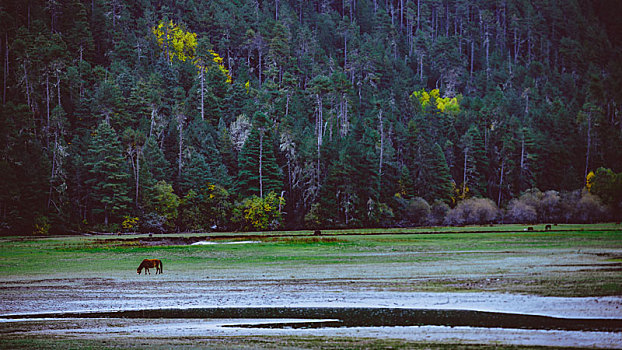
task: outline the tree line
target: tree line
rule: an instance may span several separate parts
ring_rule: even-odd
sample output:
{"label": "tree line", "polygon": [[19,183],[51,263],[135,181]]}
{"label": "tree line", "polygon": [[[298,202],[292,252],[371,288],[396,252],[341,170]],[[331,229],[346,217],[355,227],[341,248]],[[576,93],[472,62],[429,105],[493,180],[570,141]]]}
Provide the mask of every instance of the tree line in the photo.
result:
{"label": "tree line", "polygon": [[65,0],[6,1],[0,7],[0,71],[2,106],[0,117],[0,231],[26,233],[140,230],[152,232],[215,230],[261,230],[281,228],[347,227],[508,222],[621,220],[622,206],[622,59],[619,43],[621,5],[618,1],[396,0],[240,0],[233,1]]}

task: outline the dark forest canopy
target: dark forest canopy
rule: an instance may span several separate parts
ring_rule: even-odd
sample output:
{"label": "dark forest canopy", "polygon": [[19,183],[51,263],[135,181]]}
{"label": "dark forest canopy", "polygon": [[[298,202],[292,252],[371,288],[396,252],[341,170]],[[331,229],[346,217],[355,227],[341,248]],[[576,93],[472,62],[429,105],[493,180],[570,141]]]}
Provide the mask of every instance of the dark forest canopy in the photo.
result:
{"label": "dark forest canopy", "polygon": [[141,0],[5,0],[0,3],[0,73],[2,108],[0,119],[0,230],[17,234],[95,230],[160,231],[376,226],[509,221],[590,221],[618,217],[622,211],[622,35],[622,3],[618,1],[528,0],[316,0],[155,1]]}

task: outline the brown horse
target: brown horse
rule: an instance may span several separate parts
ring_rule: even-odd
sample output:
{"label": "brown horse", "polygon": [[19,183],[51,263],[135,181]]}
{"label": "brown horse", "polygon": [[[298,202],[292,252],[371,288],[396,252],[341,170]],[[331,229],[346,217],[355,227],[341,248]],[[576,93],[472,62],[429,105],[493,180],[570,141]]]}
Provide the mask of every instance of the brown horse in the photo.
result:
{"label": "brown horse", "polygon": [[149,268],[156,268],[156,274],[160,273],[161,275],[162,273],[162,264],[161,260],[157,259],[144,259],[139,266],[137,270],[137,274],[141,274],[141,271],[144,267],[146,275],[148,273],[150,274]]}

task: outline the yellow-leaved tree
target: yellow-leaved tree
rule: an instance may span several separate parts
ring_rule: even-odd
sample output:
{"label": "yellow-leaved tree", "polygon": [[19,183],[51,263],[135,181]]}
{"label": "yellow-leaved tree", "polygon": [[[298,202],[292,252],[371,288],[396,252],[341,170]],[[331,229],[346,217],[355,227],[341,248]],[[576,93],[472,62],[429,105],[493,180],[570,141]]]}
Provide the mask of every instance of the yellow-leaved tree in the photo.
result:
{"label": "yellow-leaved tree", "polygon": [[[167,22],[161,20],[157,26],[153,27],[152,31],[159,45],[164,51],[170,61],[176,58],[180,61],[184,62],[190,60],[197,68],[199,72],[203,72],[208,69],[206,62],[197,58],[196,52],[197,48],[197,34],[183,28],[171,20]],[[219,54],[209,48],[209,53],[212,57],[212,61],[216,64],[217,69],[225,75],[229,84],[233,81],[229,71],[223,64],[223,58],[218,55]]]}
{"label": "yellow-leaved tree", "polygon": [[414,91],[411,95],[411,99],[418,101],[423,111],[430,105],[435,106],[440,113],[445,113],[454,115],[459,113],[460,109],[459,105],[463,95],[459,95],[452,97],[440,97],[440,93],[438,89],[434,89],[428,92],[424,88],[418,91]]}
{"label": "yellow-leaved tree", "polygon": [[171,20],[167,23],[163,21],[160,21],[157,26],[153,27],[152,30],[160,47],[162,47],[166,54],[169,60],[177,59],[184,62],[189,59],[194,59],[197,42],[197,34],[189,31],[186,31]]}
{"label": "yellow-leaved tree", "polygon": [[587,174],[586,179],[586,190],[587,188],[588,192],[591,192],[591,187],[592,187],[595,176],[595,172],[591,171]]}

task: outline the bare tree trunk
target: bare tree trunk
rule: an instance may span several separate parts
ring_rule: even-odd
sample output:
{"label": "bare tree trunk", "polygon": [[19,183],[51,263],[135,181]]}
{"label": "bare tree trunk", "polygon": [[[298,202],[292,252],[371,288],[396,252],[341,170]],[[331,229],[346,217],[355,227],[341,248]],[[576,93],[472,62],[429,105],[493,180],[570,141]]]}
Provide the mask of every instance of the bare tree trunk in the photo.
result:
{"label": "bare tree trunk", "polygon": [[433,20],[432,18],[434,25],[434,35],[433,40],[437,40],[435,39],[438,38],[438,12],[436,7],[433,7],[432,14],[433,12]]}
{"label": "bare tree trunk", "polygon": [[384,145],[384,137],[383,116],[383,112],[381,109],[378,116],[379,117],[380,137],[380,143],[379,176],[379,192],[381,192],[382,188],[383,161]]}
{"label": "bare tree trunk", "polygon": [[347,37],[348,35],[347,30],[344,34],[344,71],[347,66]]}
{"label": "bare tree trunk", "polygon": [[343,135],[341,136],[346,136],[348,132],[349,127],[348,112],[348,101],[347,96],[344,96],[344,104],[343,123]]}
{"label": "bare tree trunk", "polygon": [[260,49],[258,47],[259,65],[258,69],[259,73],[259,85],[261,88],[262,82],[262,53]]}
{"label": "bare tree trunk", "polygon": [[517,28],[514,28],[514,42],[515,48],[514,63],[517,64],[519,54],[520,46],[520,42],[519,44],[520,37],[519,37],[517,32]]}
{"label": "bare tree trunk", "polygon": [[260,140],[259,159],[259,182],[260,198],[263,198],[263,170],[262,172],[263,164],[263,160],[262,162],[263,156],[263,130],[264,129],[260,128],[259,133]]}
{"label": "bare tree trunk", "polygon": [[423,53],[421,53],[420,58],[420,64],[419,75],[420,81],[423,81]]}
{"label": "bare tree trunk", "polygon": [[400,0],[400,29],[403,30],[404,14],[404,0]]}
{"label": "bare tree trunk", "polygon": [[463,178],[463,182],[462,195],[464,196],[466,192],[467,171],[467,166],[468,152],[469,150],[467,146],[464,151],[464,163]]}
{"label": "bare tree trunk", "polygon": [[157,113],[157,108],[155,104],[152,104],[151,107],[151,121],[150,126],[149,137],[152,137],[153,133],[153,130],[156,122],[155,120]]}
{"label": "bare tree trunk", "polygon": [[473,74],[474,68],[474,40],[471,40],[471,49],[470,66],[470,77],[471,79]]}
{"label": "bare tree trunk", "polygon": [[523,172],[525,160],[525,141],[524,134],[521,141],[521,154],[520,165],[521,173]]}
{"label": "bare tree trunk", "polygon": [[589,167],[590,154],[591,134],[591,130],[592,118],[591,113],[588,113],[587,117],[588,127],[587,132],[586,159],[585,164],[584,181],[586,181]]}
{"label": "bare tree trunk", "polygon": [[420,29],[420,0],[417,0],[417,29],[415,30],[419,31]]}
{"label": "bare tree trunk", "polygon": [[165,36],[164,43],[164,48],[167,60],[170,66],[172,63],[170,59],[169,52],[168,33],[168,23],[166,23],[164,24],[165,28],[164,32]]}
{"label": "bare tree trunk", "polygon": [[[140,166],[140,153],[142,152],[141,148],[137,146],[134,148],[128,148],[128,154],[130,158],[130,161],[132,165],[132,169],[135,179],[135,203],[138,207],[139,197],[139,188]],[[134,155],[136,156],[136,160],[134,160]]]}
{"label": "bare tree trunk", "polygon": [[139,183],[140,177],[140,156],[142,152],[142,147],[138,147],[137,149],[136,162],[136,191],[135,195],[136,197],[136,206],[138,206],[139,198],[139,187],[140,181]]}
{"label": "bare tree trunk", "polygon": [[279,199],[279,214],[281,214],[282,210],[282,204],[285,191],[282,191]]}
{"label": "bare tree trunk", "polygon": [[508,66],[509,74],[512,75],[512,65],[510,49],[508,49]]}
{"label": "bare tree trunk", "polygon": [[527,46],[528,52],[528,63],[530,63],[532,59],[532,47],[531,32],[531,28],[528,28]]}
{"label": "bare tree trunk", "polygon": [[447,3],[446,6],[446,37],[449,37],[450,19],[450,17],[449,12],[450,14],[449,7],[449,3]]}
{"label": "bare tree trunk", "polygon": [[57,146],[58,148],[57,136],[55,136],[55,142],[54,149],[52,155],[52,166],[49,183],[49,190],[47,208],[49,210],[52,203],[53,184],[54,182],[56,170],[57,162]]}
{"label": "bare tree trunk", "polygon": [[49,75],[50,74],[46,73],[46,98],[47,114],[47,118],[46,139],[46,144],[50,145],[49,144],[49,139],[50,119],[50,105],[49,84]]}
{"label": "bare tree trunk", "polygon": [[201,119],[202,121],[205,119],[204,116],[204,81],[205,67],[203,66],[201,66]]}
{"label": "bare tree trunk", "polygon": [[25,62],[23,64],[24,71],[24,75],[26,87],[27,101],[28,106],[32,108],[31,106],[31,102],[30,93],[28,76]]}
{"label": "bare tree trunk", "polygon": [[286,96],[286,104],[285,117],[287,117],[289,112],[289,105],[291,97],[291,93],[288,92]]}
{"label": "bare tree trunk", "polygon": [[486,76],[488,81],[490,78],[490,74],[489,55],[489,48],[490,44],[489,35],[488,31],[486,30],[485,36],[486,56]]}
{"label": "bare tree trunk", "polygon": [[321,149],[323,138],[323,126],[322,128],[323,122],[323,103],[322,99],[319,94],[317,94],[318,110],[317,118],[316,122],[317,138],[317,182],[318,188],[320,183],[320,169]]}
{"label": "bare tree trunk", "polygon": [[3,85],[3,106],[6,102],[7,78],[7,77],[9,73],[9,65],[8,61],[9,57],[8,34],[9,33],[5,33],[5,62],[4,66]]}
{"label": "bare tree trunk", "polygon": [[502,159],[500,173],[499,191],[498,196],[498,201],[497,206],[500,207],[501,200],[502,196],[502,187],[503,183],[504,169],[505,159]]}
{"label": "bare tree trunk", "polygon": [[56,72],[57,84],[58,106],[61,106],[61,102],[60,85],[60,73],[59,68]]}
{"label": "bare tree trunk", "polygon": [[183,125],[185,117],[185,116],[181,115],[181,113],[178,117],[179,144],[178,147],[178,179],[181,179],[182,175],[183,159]]}

